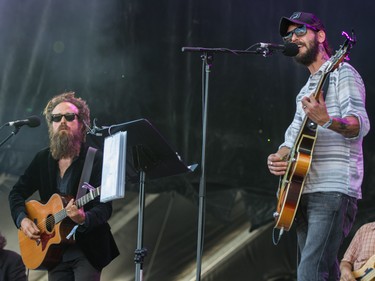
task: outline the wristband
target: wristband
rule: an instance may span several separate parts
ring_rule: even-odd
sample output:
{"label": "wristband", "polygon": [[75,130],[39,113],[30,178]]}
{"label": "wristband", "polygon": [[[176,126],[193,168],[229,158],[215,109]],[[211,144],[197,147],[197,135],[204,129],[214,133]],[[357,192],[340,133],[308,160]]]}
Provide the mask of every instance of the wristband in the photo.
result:
{"label": "wristband", "polygon": [[331,118],[330,117],[329,121],[328,121],[324,124],[321,126],[326,129],[327,129],[332,125],[333,119]]}

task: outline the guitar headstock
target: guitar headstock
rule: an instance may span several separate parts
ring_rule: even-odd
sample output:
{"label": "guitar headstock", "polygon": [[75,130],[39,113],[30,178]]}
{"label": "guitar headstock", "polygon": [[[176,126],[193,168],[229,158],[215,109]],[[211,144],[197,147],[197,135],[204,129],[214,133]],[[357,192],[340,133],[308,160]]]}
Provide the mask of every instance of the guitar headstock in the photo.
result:
{"label": "guitar headstock", "polygon": [[344,60],[350,60],[349,58],[349,54],[351,49],[356,42],[356,37],[354,31],[355,30],[352,30],[352,34],[350,37],[347,32],[343,31],[342,30],[342,35],[346,38],[344,42],[340,47],[340,49],[336,51],[335,55],[330,58],[331,63],[326,72],[328,72],[332,71],[338,67],[340,63]]}
{"label": "guitar headstock", "polygon": [[344,45],[346,44],[348,47],[348,49],[344,58],[344,59],[348,61],[350,60],[349,55],[351,48],[355,45],[357,41],[356,36],[354,32],[354,30],[352,30],[352,33],[351,38],[348,33],[344,31],[342,31],[342,37],[343,35],[346,39],[346,42],[345,40]]}

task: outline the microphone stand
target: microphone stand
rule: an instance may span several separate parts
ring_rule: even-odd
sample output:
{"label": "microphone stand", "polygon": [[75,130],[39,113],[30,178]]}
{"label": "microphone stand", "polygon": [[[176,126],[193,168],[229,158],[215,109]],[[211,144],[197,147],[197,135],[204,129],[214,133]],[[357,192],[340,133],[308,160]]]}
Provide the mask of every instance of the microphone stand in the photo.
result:
{"label": "microphone stand", "polygon": [[199,187],[199,199],[198,222],[197,248],[196,267],[196,281],[201,281],[201,270],[203,250],[203,246],[205,215],[206,191],[205,168],[206,142],[207,128],[208,105],[209,85],[209,77],[211,70],[213,59],[213,53],[229,53],[237,55],[242,54],[253,54],[262,55],[265,57],[273,53],[269,48],[258,48],[254,51],[248,50],[255,46],[259,47],[259,44],[255,44],[246,50],[233,50],[225,48],[214,48],[192,47],[183,47],[181,52],[198,52],[203,53],[201,57],[203,61],[202,73],[203,85],[202,102],[203,100],[202,125],[202,141],[201,164],[201,175]]}
{"label": "microphone stand", "polygon": [[[271,55],[274,51],[266,46],[262,47],[261,47],[259,43],[258,43],[249,47],[248,49],[244,50],[234,50],[226,48],[214,48],[194,47],[184,47],[182,48],[182,52],[200,52],[212,54],[215,53],[228,53],[236,55],[247,54],[259,55],[263,55],[265,57]],[[256,50],[249,50],[255,48],[253,47],[257,47]]]}
{"label": "microphone stand", "polygon": [[[0,147],[10,139],[10,138],[18,133],[20,128],[19,126],[15,126],[15,128],[12,133],[5,138],[0,144]],[[5,126],[3,125],[0,129],[1,129]]]}
{"label": "microphone stand", "polygon": [[208,108],[209,80],[209,77],[211,70],[213,59],[212,53],[205,52],[201,57],[203,61],[204,69],[202,68],[204,75],[202,75],[204,82],[203,87],[204,85],[203,97],[202,102],[203,100],[202,125],[202,137],[201,172],[201,177],[199,187],[199,204],[198,231],[197,244],[196,277],[196,281],[199,281],[201,276],[201,269],[203,250],[203,246],[205,214],[205,201],[206,191],[205,168],[206,140]]}

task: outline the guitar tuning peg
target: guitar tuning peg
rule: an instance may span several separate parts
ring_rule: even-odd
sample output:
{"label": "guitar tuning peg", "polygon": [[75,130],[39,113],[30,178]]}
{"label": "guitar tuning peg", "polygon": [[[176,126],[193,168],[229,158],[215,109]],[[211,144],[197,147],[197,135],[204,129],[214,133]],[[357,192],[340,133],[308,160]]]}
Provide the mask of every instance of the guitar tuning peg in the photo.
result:
{"label": "guitar tuning peg", "polygon": [[356,36],[354,32],[354,30],[352,30],[352,36],[348,36],[350,35],[346,32],[344,31],[342,31],[342,35],[346,37],[346,38],[351,44],[355,44],[356,42]]}

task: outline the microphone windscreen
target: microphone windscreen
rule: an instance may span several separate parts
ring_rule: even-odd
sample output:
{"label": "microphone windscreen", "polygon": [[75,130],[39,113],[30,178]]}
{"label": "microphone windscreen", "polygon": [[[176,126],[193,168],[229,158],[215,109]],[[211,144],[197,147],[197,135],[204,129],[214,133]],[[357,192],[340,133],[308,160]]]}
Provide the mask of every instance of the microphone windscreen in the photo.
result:
{"label": "microphone windscreen", "polygon": [[283,54],[287,56],[292,56],[290,57],[296,56],[299,52],[299,48],[297,44],[293,43],[286,43],[285,45],[285,49],[283,50]]}
{"label": "microphone windscreen", "polygon": [[31,117],[27,118],[29,122],[28,121],[28,126],[32,127],[36,127],[40,125],[41,123],[41,122],[39,117],[34,115],[35,116],[29,116]]}

